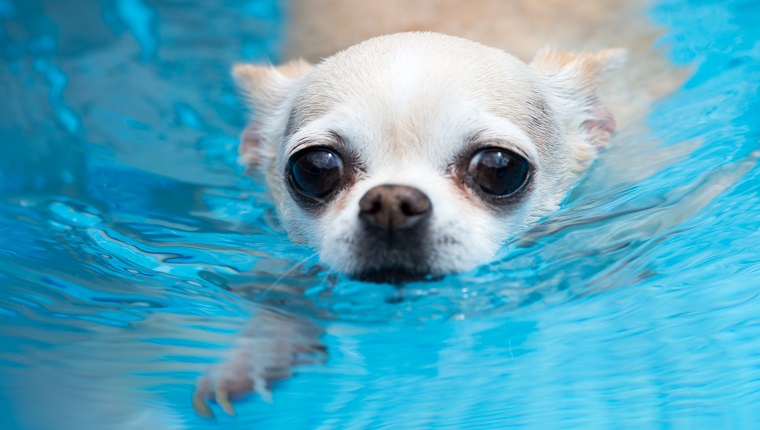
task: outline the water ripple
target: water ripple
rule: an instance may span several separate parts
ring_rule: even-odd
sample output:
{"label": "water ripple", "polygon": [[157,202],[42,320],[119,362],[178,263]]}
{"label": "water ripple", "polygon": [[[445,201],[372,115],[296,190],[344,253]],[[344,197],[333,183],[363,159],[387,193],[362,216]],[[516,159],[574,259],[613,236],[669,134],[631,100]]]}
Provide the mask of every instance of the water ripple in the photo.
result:
{"label": "water ripple", "polygon": [[[248,177],[236,162],[237,136],[248,116],[229,79],[228,65],[239,60],[277,60],[283,11],[280,3],[264,0],[210,2],[121,0],[0,1],[0,91],[14,102],[0,105],[0,428],[201,428],[405,428],[466,427],[605,428],[616,427],[753,428],[760,419],[759,293],[760,267],[760,172],[757,162],[760,139],[760,51],[756,3],[743,0],[696,3],[679,0],[660,0],[651,13],[668,28],[661,42],[675,62],[694,65],[695,73],[675,95],[659,101],[647,121],[624,130],[571,193],[562,210],[503,248],[497,260],[467,273],[398,288],[354,281],[329,271],[311,250],[291,242],[280,227],[261,177]],[[330,354],[327,366],[302,366],[297,377],[276,385],[273,405],[252,398],[239,404],[239,417],[207,422],[194,415],[188,398],[197,376],[229,355],[239,333],[260,315],[277,312],[311,320],[326,332],[321,338]]]}

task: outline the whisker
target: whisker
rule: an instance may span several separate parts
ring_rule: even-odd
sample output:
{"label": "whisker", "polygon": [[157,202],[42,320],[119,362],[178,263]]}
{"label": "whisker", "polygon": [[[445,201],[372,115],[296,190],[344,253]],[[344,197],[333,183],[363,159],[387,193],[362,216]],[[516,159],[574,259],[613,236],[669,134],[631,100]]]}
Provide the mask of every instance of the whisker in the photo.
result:
{"label": "whisker", "polygon": [[292,273],[296,270],[300,268],[306,263],[311,260],[319,254],[315,251],[308,256],[295,264],[281,275],[271,284],[267,288],[263,290],[256,296],[255,301],[257,302],[261,302],[269,291],[276,287],[286,277]]}

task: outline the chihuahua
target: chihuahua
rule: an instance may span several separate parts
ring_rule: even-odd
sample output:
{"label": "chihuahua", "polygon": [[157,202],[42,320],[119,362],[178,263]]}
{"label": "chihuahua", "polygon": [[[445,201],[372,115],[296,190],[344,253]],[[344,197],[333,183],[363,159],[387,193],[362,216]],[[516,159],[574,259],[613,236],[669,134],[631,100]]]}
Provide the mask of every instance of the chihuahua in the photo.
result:
{"label": "chihuahua", "polygon": [[[624,43],[637,67],[621,67],[626,54],[623,49],[571,52],[548,48],[538,49],[529,62],[474,40],[494,40],[494,34],[525,50],[508,21],[518,29],[533,21],[556,43],[566,39],[588,43],[586,21],[562,28],[567,16],[583,15],[571,1],[524,2],[484,1],[478,7],[493,7],[472,37],[455,25],[458,10],[469,10],[460,17],[466,21],[479,8],[455,1],[377,2],[361,6],[346,0],[293,2],[290,52],[313,58],[323,55],[314,40],[341,51],[313,65],[299,59],[278,66],[237,64],[232,73],[255,115],[241,136],[240,159],[245,166],[263,171],[284,228],[293,240],[311,246],[329,267],[359,280],[397,284],[469,270],[492,259],[503,244],[557,209],[573,184],[611,139],[619,116],[629,123],[654,98],[673,88],[677,78],[661,79],[665,61],[649,51],[652,32],[632,18],[631,1],[600,1],[599,11],[583,6],[584,18],[610,31],[626,27],[629,43]],[[199,415],[212,415],[205,398],[214,397],[228,413],[234,413],[229,395],[257,391],[267,399],[271,382],[290,376],[292,367],[309,356],[325,357],[319,330],[306,320],[276,312],[257,315],[228,360],[199,380],[193,403]],[[432,31],[397,32],[389,16],[403,20],[402,27],[424,30],[451,30],[452,36]],[[630,80],[615,87],[604,82],[616,68]],[[388,32],[344,49],[336,40],[353,40],[357,34],[372,36]],[[376,17],[374,28],[355,24],[368,16]],[[346,35],[325,13],[346,22]],[[537,35],[526,36],[526,46],[531,46]]]}

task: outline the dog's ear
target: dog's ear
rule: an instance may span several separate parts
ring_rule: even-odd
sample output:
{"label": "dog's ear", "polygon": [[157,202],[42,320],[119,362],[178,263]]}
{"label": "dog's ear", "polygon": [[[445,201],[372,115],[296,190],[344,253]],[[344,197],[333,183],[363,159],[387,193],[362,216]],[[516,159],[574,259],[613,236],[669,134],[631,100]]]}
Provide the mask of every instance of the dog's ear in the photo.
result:
{"label": "dog's ear", "polygon": [[597,149],[601,149],[609,143],[616,126],[613,114],[599,99],[597,92],[608,71],[618,68],[625,60],[626,52],[622,49],[607,49],[591,53],[577,53],[560,51],[550,48],[544,48],[536,54],[530,65],[536,70],[549,75],[558,87],[560,97],[564,98],[570,102],[575,112],[572,116],[571,125],[585,135],[587,141]]}
{"label": "dog's ear", "polygon": [[274,148],[267,144],[273,136],[269,136],[276,132],[272,127],[277,127],[277,122],[288,114],[282,111],[287,108],[286,103],[290,93],[301,78],[310,71],[311,65],[301,59],[292,61],[280,66],[243,64],[236,64],[233,68],[232,74],[238,86],[255,114],[253,118],[242,134],[239,150],[242,160],[246,165],[259,164],[266,158],[274,157]]}

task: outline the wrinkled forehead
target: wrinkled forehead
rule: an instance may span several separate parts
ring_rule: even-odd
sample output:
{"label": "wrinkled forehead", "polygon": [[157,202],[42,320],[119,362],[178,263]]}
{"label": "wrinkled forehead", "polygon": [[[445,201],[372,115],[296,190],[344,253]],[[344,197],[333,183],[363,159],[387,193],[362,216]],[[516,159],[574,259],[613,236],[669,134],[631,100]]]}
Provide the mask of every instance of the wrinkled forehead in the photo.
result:
{"label": "wrinkled forehead", "polygon": [[472,49],[447,48],[443,49],[398,49],[366,54],[361,52],[334,57],[316,67],[303,86],[294,103],[286,133],[318,133],[327,128],[349,140],[361,142],[362,149],[371,151],[374,143],[385,155],[398,159],[413,158],[434,148],[445,157],[476,134],[486,132],[521,143],[526,140],[542,140],[534,131],[547,129],[547,125],[537,122],[547,122],[546,105],[533,73],[525,64],[503,52],[477,46]]}

